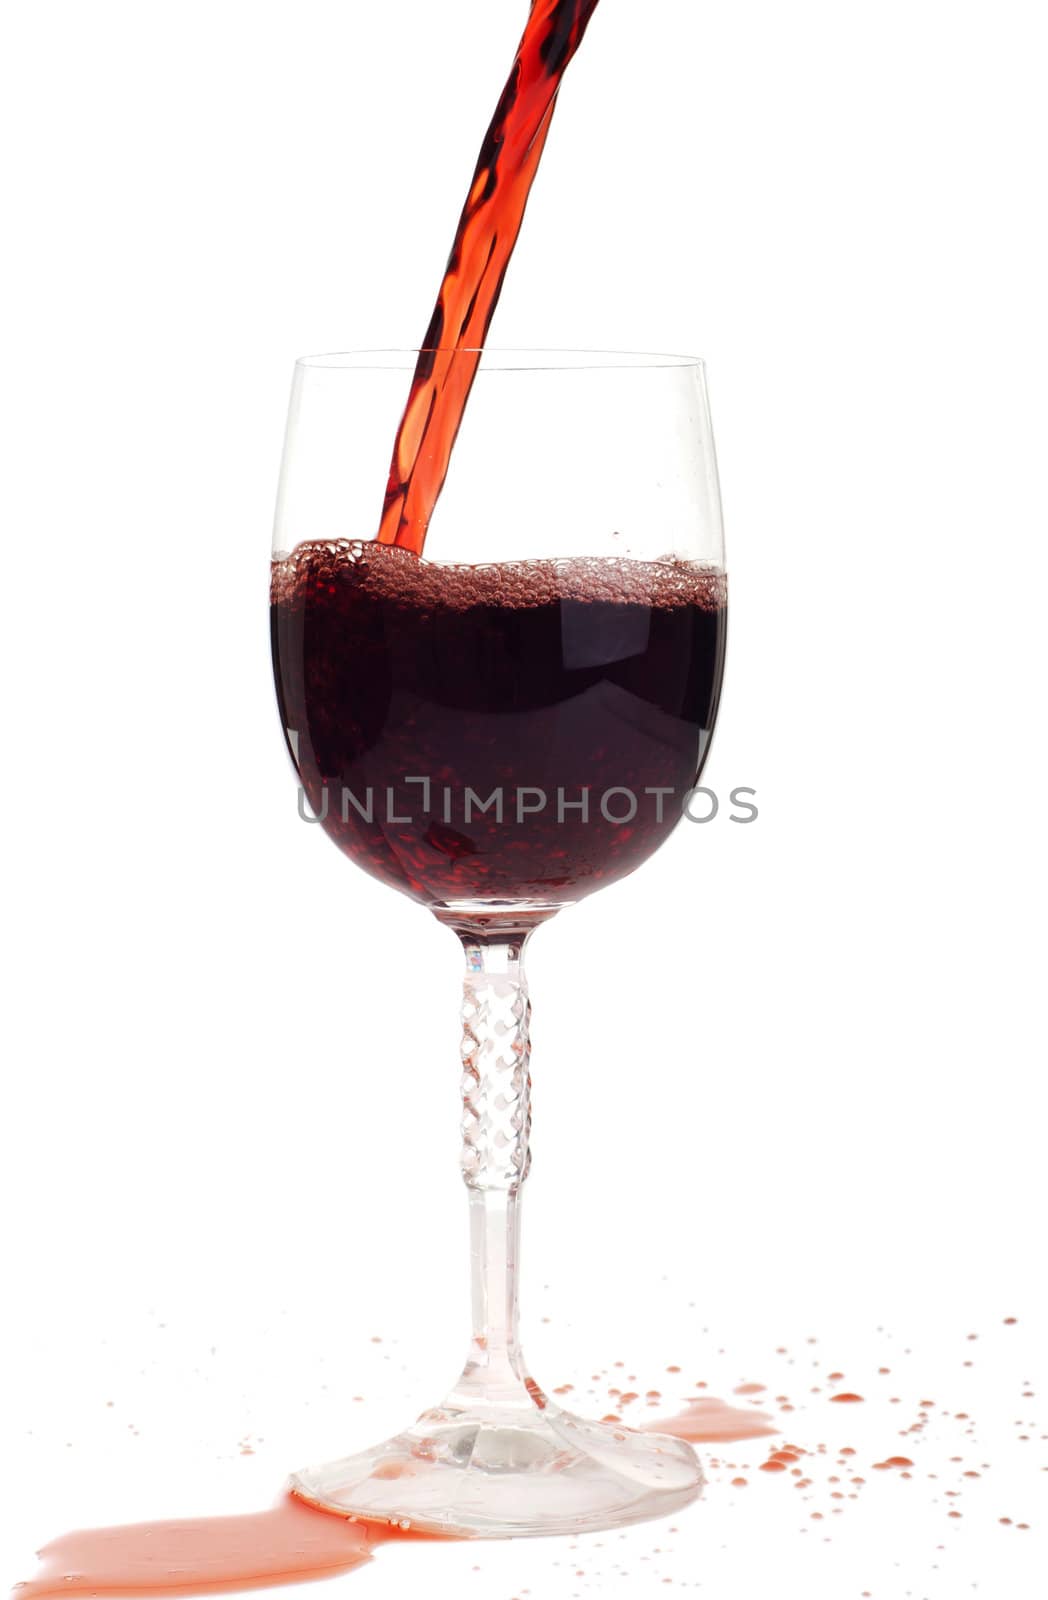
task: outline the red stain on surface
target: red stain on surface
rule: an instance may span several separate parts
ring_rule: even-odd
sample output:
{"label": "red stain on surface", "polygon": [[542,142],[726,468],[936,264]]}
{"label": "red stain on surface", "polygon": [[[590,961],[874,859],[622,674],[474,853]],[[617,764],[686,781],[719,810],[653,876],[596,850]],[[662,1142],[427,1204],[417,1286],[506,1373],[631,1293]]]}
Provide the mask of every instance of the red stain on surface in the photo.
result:
{"label": "red stain on surface", "polygon": [[375,1548],[392,1540],[430,1537],[361,1521],[353,1521],[315,1509],[289,1494],[270,1510],[255,1514],[147,1523],[72,1531],[60,1537],[38,1552],[42,1565],[36,1576],[18,1588],[19,1597],[77,1594],[148,1595],[172,1593],[197,1595],[307,1581],[346,1572],[369,1561]]}
{"label": "red stain on surface", "polygon": [[774,1435],[778,1430],[766,1415],[753,1409],[741,1410],[713,1397],[696,1397],[685,1402],[685,1410],[676,1416],[666,1419],[657,1418],[645,1425],[648,1431],[670,1434],[693,1443],[708,1443],[741,1441]]}

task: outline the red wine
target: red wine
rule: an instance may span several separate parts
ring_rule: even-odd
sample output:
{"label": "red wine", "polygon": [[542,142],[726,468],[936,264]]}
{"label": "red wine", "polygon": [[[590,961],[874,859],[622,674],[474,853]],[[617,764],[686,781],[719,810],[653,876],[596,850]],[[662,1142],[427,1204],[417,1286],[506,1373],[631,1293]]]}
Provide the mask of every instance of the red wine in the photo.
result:
{"label": "red wine", "polygon": [[528,903],[553,907],[572,902],[633,870],[655,850],[680,819],[684,800],[697,779],[716,713],[723,665],[726,616],[725,578],[716,570],[681,561],[649,562],[594,558],[506,563],[479,567],[432,564],[395,545],[341,541],[305,543],[272,566],[272,642],[279,705],[306,796],[326,831],[357,864],[426,905]]}
{"label": "red wine", "polygon": [[[444,1542],[452,1538],[325,1513],[288,1494],[265,1512],[74,1530],[48,1543],[38,1553],[41,1564],[33,1578],[15,1586],[19,1600],[38,1600],[54,1596],[172,1596],[208,1595],[287,1586],[365,1568],[379,1549],[387,1544]],[[756,1413],[743,1413],[713,1398],[689,1401],[683,1415],[650,1423],[650,1428],[695,1442],[724,1443],[758,1438],[772,1431]]]}
{"label": "red wine", "polygon": [[529,22],[483,144],[396,439],[378,538],[382,542],[399,544],[421,554],[429,522],[446,477],[449,462],[481,356],[481,350],[499,298],[547,136],[561,81],[599,0],[533,0]]}
{"label": "red wine", "polygon": [[343,1574],[369,1563],[376,1548],[391,1542],[431,1542],[440,1536],[418,1534],[391,1526],[326,1514],[287,1493],[273,1508],[263,1512],[75,1530],[39,1550],[41,1569],[29,1582],[17,1586],[20,1599],[68,1594],[126,1596],[227,1594],[232,1591],[281,1586]]}

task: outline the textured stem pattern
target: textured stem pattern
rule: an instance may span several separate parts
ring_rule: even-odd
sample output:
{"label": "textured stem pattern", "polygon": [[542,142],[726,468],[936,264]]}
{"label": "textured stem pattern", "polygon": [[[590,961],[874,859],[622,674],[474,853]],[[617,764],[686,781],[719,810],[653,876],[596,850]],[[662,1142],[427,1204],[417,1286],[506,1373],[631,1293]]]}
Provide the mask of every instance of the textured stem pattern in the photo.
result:
{"label": "textured stem pattern", "polygon": [[523,944],[486,946],[465,942],[468,969],[464,980],[462,1062],[463,1127],[462,1171],[469,1188],[515,1193],[526,1177],[530,1166],[530,1006],[523,967]]}

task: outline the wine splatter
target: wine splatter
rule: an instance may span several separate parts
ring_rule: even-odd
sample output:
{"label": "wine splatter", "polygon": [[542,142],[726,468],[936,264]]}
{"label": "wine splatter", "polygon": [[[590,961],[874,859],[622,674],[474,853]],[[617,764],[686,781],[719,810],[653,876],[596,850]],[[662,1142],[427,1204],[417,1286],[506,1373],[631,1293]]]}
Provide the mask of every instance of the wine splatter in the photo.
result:
{"label": "wine splatter", "polygon": [[[653,1364],[659,1383],[647,1386],[641,1364],[616,1362],[587,1381],[576,1372],[553,1392],[586,1394],[584,1409],[599,1413],[602,1393],[620,1410],[650,1431],[670,1433],[701,1446],[707,1481],[705,1496],[725,1530],[730,1527],[731,1508],[743,1497],[758,1516],[764,1493],[796,1502],[798,1533],[827,1541],[853,1516],[898,1515],[904,1496],[908,1516],[923,1515],[933,1541],[980,1525],[1004,1540],[1032,1531],[1028,1508],[998,1499],[993,1466],[977,1443],[981,1423],[975,1409],[954,1409],[945,1386],[938,1405],[901,1381],[899,1395],[856,1406],[832,1410],[825,1393],[809,1399],[785,1373],[794,1360],[784,1344],[774,1351],[783,1368],[775,1381],[731,1384],[731,1399],[686,1392],[683,1362]],[[273,1509],[253,1515],[173,1521],[73,1532],[45,1547],[39,1574],[18,1588],[19,1600],[60,1594],[129,1595],[205,1594],[302,1582],[364,1568],[383,1543],[432,1536],[324,1513],[286,1495]],[[1032,1419],[1017,1424],[1019,1447],[1029,1450],[1028,1438],[1046,1436]],[[779,1384],[778,1409],[790,1408],[789,1432],[765,1409]],[[845,1370],[862,1388],[879,1367],[855,1364]],[[661,1529],[649,1560],[669,1556]],[[1015,1380],[1015,1394],[1034,1393],[1020,1371]],[[707,1389],[708,1380],[695,1377],[689,1387]],[[632,1568],[617,1565],[610,1570],[629,1578]],[[597,1562],[603,1545],[587,1545]],[[262,1443],[253,1430],[240,1437]]]}

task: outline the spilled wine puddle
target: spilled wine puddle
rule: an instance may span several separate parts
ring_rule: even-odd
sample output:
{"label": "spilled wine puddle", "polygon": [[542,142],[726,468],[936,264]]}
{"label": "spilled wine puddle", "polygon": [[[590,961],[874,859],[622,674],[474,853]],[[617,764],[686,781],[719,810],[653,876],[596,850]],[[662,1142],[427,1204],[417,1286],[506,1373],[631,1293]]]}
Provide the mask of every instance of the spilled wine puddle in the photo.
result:
{"label": "spilled wine puddle", "polygon": [[[156,1522],[73,1531],[58,1538],[39,1551],[42,1568],[32,1580],[15,1586],[18,1599],[74,1593],[101,1595],[207,1594],[304,1582],[345,1573],[369,1561],[375,1549],[386,1543],[442,1538],[338,1516],[315,1509],[287,1494],[271,1510],[247,1515]],[[723,1442],[754,1438],[775,1431],[767,1420],[710,1397],[689,1400],[682,1415],[660,1423],[657,1429],[696,1443]]]}
{"label": "spilled wine puddle", "polygon": [[[578,1409],[597,1413],[602,1395],[615,1407],[604,1420],[677,1436],[702,1447],[706,1500],[725,1527],[733,1505],[750,1502],[759,1516],[773,1507],[758,1490],[796,1506],[798,1532],[831,1541],[841,1519],[884,1514],[874,1484],[895,1480],[928,1531],[930,1556],[947,1549],[951,1531],[961,1535],[966,1517],[1008,1539],[1030,1530],[1021,1508],[998,1500],[979,1418],[949,1402],[947,1374],[935,1400],[906,1375],[909,1350],[892,1352],[892,1364],[826,1371],[818,1350],[777,1348],[767,1363],[777,1382],[738,1382],[727,1399],[686,1391],[706,1388],[704,1379],[687,1384],[679,1365],[663,1368],[670,1394],[648,1387],[622,1363],[593,1376]],[[328,1514],[287,1494],[271,1509],[254,1514],[138,1524],[68,1532],[45,1547],[37,1575],[16,1587],[18,1600],[74,1593],[110,1596],[218,1593],[311,1581],[363,1568],[386,1543],[458,1541]],[[1037,1398],[1031,1384],[1017,1376],[1014,1447],[1023,1464],[1048,1473],[1034,1446],[1048,1437],[1023,1403]],[[627,1565],[604,1566],[603,1545],[586,1543],[594,1580],[632,1575]],[[566,1550],[579,1577],[582,1544],[555,1541],[552,1548]],[[987,1416],[985,1422],[1000,1444],[1001,1416]],[[553,1393],[570,1396],[584,1385],[563,1382]],[[959,1352],[972,1367],[969,1333]],[[657,1544],[649,1559],[662,1560],[668,1547]],[[1007,1350],[1011,1337],[1005,1333],[993,1365]]]}
{"label": "spilled wine puddle", "polygon": [[697,1397],[686,1401],[684,1410],[678,1415],[660,1419],[647,1425],[648,1430],[670,1434],[694,1444],[740,1442],[776,1434],[778,1430],[768,1417],[757,1411],[739,1409],[715,1398]]}
{"label": "spilled wine puddle", "polygon": [[270,1510],[253,1514],[148,1523],[73,1531],[60,1537],[38,1552],[43,1566],[33,1580],[15,1586],[19,1599],[60,1594],[150,1595],[169,1593],[196,1595],[305,1582],[344,1573],[369,1561],[375,1548],[388,1542],[436,1538],[341,1517],[314,1509],[288,1493]]}

